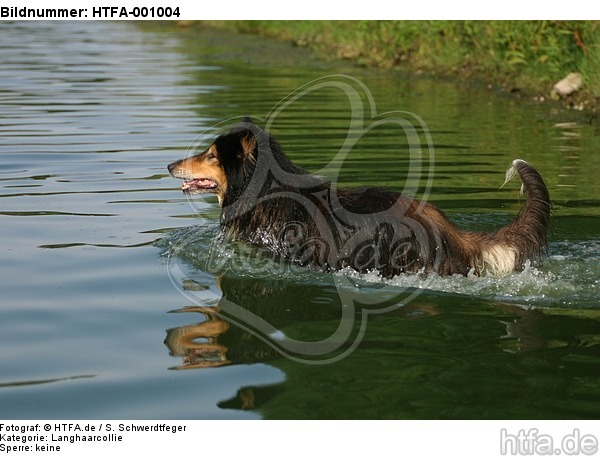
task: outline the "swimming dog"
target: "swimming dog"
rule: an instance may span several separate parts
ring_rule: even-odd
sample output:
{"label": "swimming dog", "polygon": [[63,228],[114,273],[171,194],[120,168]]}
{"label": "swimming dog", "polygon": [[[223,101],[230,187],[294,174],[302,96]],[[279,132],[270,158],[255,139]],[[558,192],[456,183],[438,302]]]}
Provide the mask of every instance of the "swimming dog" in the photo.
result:
{"label": "swimming dog", "polygon": [[188,195],[209,193],[216,194],[221,208],[221,227],[225,238],[251,243],[289,261],[327,271],[350,268],[360,272],[377,271],[384,277],[417,272],[447,274],[503,275],[522,269],[528,260],[532,262],[540,260],[544,253],[550,214],[550,200],[548,191],[540,174],[524,160],[514,160],[506,174],[506,182],[517,173],[527,202],[513,222],[489,234],[459,230],[440,209],[416,198],[386,189],[371,187],[345,189],[339,188],[326,179],[309,173],[288,159],[276,139],[246,118],[227,133],[221,135],[202,153],[170,164],[167,169],[173,177],[183,179],[182,190]]}

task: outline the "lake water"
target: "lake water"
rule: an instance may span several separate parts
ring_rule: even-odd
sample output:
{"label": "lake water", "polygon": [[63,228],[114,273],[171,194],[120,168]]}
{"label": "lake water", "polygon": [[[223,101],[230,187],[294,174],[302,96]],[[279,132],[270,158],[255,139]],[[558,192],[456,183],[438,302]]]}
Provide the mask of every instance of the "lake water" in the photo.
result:
{"label": "lake water", "polygon": [[[219,31],[112,22],[0,23],[0,295],[0,418],[65,419],[454,418],[600,418],[600,179],[600,132],[597,119],[590,115],[502,95],[487,88],[364,69],[314,58],[308,50],[254,37],[233,36]],[[554,208],[547,261],[502,278],[400,276],[389,280],[348,272],[325,274],[258,261],[249,250],[211,244],[220,213],[214,197],[187,199],[179,190],[180,182],[168,176],[165,165],[209,144],[215,125],[248,114],[270,125],[291,159],[346,186],[379,185],[412,192],[441,207],[463,229],[491,231],[511,221],[523,203],[515,181],[500,189],[507,166],[517,157],[535,164],[548,184]]]}

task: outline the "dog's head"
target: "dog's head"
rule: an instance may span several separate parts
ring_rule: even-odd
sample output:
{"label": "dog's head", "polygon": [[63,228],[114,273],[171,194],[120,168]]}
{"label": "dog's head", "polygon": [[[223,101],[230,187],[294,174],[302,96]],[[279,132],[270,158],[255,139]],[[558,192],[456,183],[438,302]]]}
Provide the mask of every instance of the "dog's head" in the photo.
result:
{"label": "dog's head", "polygon": [[252,165],[256,162],[257,144],[253,131],[248,127],[251,123],[250,119],[245,119],[240,125],[229,132],[220,136],[202,153],[175,162],[168,165],[168,170],[173,177],[185,180],[181,187],[183,192],[189,195],[211,193],[216,194],[220,205],[222,205],[228,190],[232,183],[239,180],[239,173],[243,174],[248,165]]}

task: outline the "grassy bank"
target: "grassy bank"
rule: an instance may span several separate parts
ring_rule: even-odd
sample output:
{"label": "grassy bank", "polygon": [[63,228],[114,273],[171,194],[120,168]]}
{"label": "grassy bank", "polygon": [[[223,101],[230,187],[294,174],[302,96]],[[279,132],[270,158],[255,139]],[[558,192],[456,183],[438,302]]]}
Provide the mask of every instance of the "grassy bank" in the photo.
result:
{"label": "grassy bank", "polygon": [[583,74],[584,88],[577,96],[600,97],[600,23],[592,21],[222,21],[213,21],[208,24],[243,33],[257,34],[288,40],[299,46],[308,46],[323,56],[351,60],[367,66],[386,68],[398,68],[431,74],[450,75],[467,79],[476,79],[513,90],[518,89],[548,95],[554,83],[573,71]]}

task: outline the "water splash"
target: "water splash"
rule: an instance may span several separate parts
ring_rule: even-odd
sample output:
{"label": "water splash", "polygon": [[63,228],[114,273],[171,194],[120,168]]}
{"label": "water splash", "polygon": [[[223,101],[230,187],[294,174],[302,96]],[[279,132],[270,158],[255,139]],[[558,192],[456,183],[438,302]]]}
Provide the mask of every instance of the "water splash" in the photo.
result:
{"label": "water splash", "polygon": [[586,241],[582,242],[563,242],[553,243],[550,247],[551,255],[539,268],[528,264],[523,271],[512,273],[502,277],[452,276],[440,276],[436,274],[403,274],[388,280],[383,279],[375,274],[364,274],[360,277],[367,282],[382,282],[390,285],[419,288],[437,291],[475,296],[512,303],[543,307],[557,307],[596,308],[600,307],[600,245],[600,241]]}
{"label": "water splash", "polygon": [[[435,274],[402,274],[389,279],[384,279],[374,271],[363,275],[349,268],[335,273],[352,279],[355,286],[369,288],[376,284],[407,289],[413,288],[439,292],[473,296],[520,305],[542,307],[600,308],[600,241],[568,241],[554,242],[549,247],[550,255],[538,268],[528,264],[523,271],[512,273],[502,277],[479,277],[474,275],[462,276],[442,276]],[[163,249],[165,255],[176,255],[191,267],[217,275],[222,272],[216,265],[227,265],[227,270],[240,276],[255,277],[269,277],[284,280],[292,279],[305,281],[313,286],[325,282],[326,273],[310,270],[257,256],[258,249],[245,245],[223,243],[218,237],[218,224],[214,222],[197,227],[176,230],[159,242],[158,246]]]}

